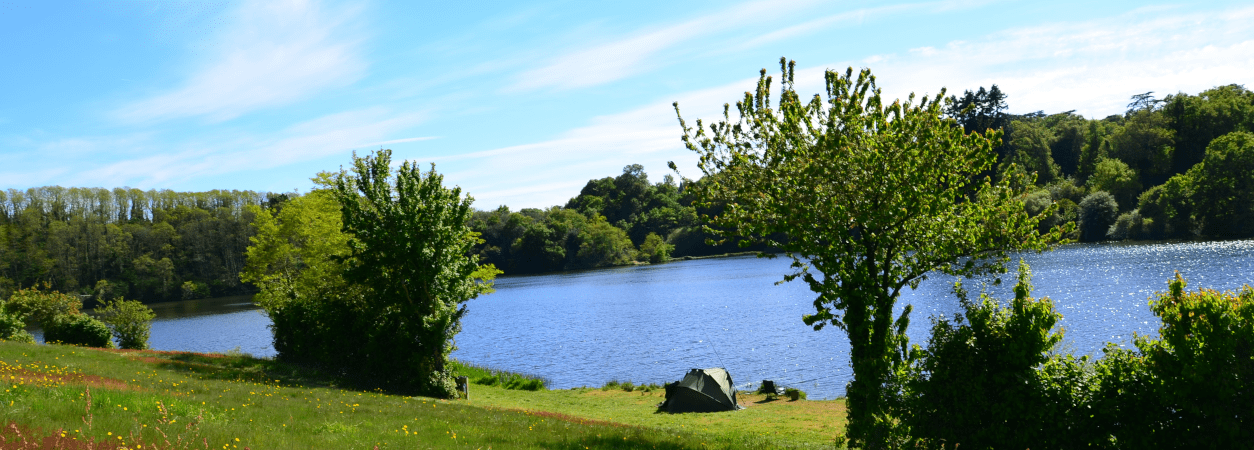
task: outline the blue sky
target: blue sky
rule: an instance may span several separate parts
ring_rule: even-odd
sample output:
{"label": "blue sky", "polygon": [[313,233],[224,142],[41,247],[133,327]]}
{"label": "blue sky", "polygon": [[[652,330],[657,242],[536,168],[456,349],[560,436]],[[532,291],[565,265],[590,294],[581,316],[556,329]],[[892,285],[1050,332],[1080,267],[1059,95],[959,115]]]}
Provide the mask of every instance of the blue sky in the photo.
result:
{"label": "blue sky", "polygon": [[311,0],[230,1],[0,1],[0,90],[0,189],[48,185],[189,190],[228,189],[307,192],[313,174],[349,164],[351,153],[391,147],[396,157],[429,164],[476,198],[477,209],[539,207],[566,203],[589,179],[618,175],[625,164],[642,163],[654,181],[669,173],[665,162],[675,160],[685,175],[696,176],[694,155],[682,148],[671,102],[679,101],[686,119],[711,118],[753,86],[760,67],[775,74],[780,55],[797,61],[800,92],[819,92],[823,70],[870,67],[888,97],[998,85],[1007,93],[1011,112],[1074,110],[1092,118],[1123,112],[1131,94],[1197,92],[1220,84],[1249,84],[1254,70],[1254,6],[1244,2],[1169,3],[1117,2],[928,1],[916,2],[767,1],[763,2],[683,1],[322,2]]}

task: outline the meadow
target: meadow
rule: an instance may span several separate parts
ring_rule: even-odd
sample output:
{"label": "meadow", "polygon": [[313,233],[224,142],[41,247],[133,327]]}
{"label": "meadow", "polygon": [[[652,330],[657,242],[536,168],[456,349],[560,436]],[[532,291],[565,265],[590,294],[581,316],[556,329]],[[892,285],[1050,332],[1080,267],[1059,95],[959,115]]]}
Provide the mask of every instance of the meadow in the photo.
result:
{"label": "meadow", "polygon": [[[0,427],[0,449],[90,449],[453,448],[485,449],[540,448],[571,449],[620,448],[694,449],[715,448],[826,448],[843,428],[843,401],[791,401],[741,394],[740,402],[748,408],[737,412],[675,415],[657,412],[656,405],[663,400],[662,390],[616,387],[526,390],[525,383],[498,382],[493,386],[471,384],[470,399],[446,400],[350,389],[343,380],[317,370],[236,353],[226,354],[105,350],[68,346],[0,342]],[[457,365],[455,369],[474,379],[510,374]]]}

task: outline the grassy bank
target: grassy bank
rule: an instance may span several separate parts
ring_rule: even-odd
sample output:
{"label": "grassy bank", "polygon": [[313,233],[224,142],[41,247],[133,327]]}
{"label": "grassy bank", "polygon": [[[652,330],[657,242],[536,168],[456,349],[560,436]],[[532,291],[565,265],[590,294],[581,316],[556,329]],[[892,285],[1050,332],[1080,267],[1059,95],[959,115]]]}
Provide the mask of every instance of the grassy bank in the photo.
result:
{"label": "grassy bank", "polygon": [[662,449],[819,447],[829,442],[844,415],[841,402],[762,402],[762,398],[743,398],[748,409],[730,413],[673,415],[654,412],[661,392],[588,389],[527,391],[496,386],[471,385],[471,400],[441,400],[344,389],[324,374],[273,361],[238,355],[107,351],[64,346],[0,342],[0,394],[1,448],[23,448],[23,441],[35,448],[103,448],[471,448],[657,448]]}

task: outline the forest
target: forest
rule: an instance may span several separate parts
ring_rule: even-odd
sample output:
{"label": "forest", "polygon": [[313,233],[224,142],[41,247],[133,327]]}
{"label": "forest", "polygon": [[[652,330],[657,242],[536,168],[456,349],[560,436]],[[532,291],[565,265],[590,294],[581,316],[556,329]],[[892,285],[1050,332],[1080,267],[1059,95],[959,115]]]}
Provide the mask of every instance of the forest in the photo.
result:
{"label": "forest", "polygon": [[[1070,238],[1078,241],[1184,239],[1220,239],[1254,237],[1254,92],[1234,83],[1194,94],[1178,93],[1155,99],[1152,92],[1133,96],[1125,113],[1092,120],[1071,112],[1009,114],[1006,94],[995,85],[951,97],[945,112],[968,132],[1002,129],[995,167],[983,175],[998,181],[1019,172],[1036,175],[1024,205],[1030,214],[1050,213],[1040,224],[1042,231],[1059,224],[1076,223]],[[147,302],[249,293],[256,287],[240,281],[247,246],[255,232],[250,204],[276,213],[285,202],[302,194],[237,191],[181,192],[124,188],[68,188],[53,186],[0,192],[0,299],[17,289],[38,286],[105,299],[123,297]],[[718,215],[718,208],[696,208],[689,190],[702,180],[677,180],[668,173],[655,182],[635,163],[616,176],[590,180],[567,204],[543,208],[475,210],[468,223],[482,241],[473,248],[481,263],[494,265],[506,274],[524,274],[663,261],[673,258],[769,249],[760,246],[741,248],[733,241],[708,246],[713,236],[702,216]]]}

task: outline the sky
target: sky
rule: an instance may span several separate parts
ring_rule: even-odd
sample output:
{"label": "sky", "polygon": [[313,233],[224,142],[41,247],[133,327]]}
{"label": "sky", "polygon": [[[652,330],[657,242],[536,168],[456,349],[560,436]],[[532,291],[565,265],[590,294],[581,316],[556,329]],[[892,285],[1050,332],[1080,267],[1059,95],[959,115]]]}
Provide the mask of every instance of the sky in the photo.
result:
{"label": "sky", "polygon": [[864,2],[793,0],[751,1],[514,1],[484,2],[267,0],[263,1],[4,1],[0,4],[0,190],[50,185],[199,191],[217,189],[307,193],[315,173],[351,166],[352,155],[392,148],[394,159],[434,166],[446,181],[474,197],[477,209],[542,207],[565,204],[589,179],[616,176],[629,164],[642,164],[653,182],[660,181],[674,160],[681,176],[698,177],[695,154],[684,147],[672,102],[677,102],[686,121],[720,119],[723,103],[734,103],[755,85],[760,68],[777,75],[780,56],[797,61],[797,90],[805,97],[821,91],[823,71],[870,68],[887,98],[972,90],[996,84],[1006,93],[1010,113],[1074,111],[1092,119],[1125,112],[1130,96],[1152,91],[1156,97],[1254,81],[1254,4],[1231,1],[1168,3],[1121,1],[977,1]]}

